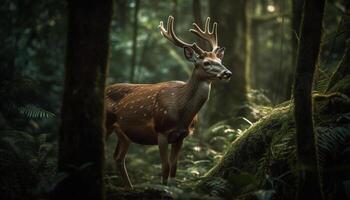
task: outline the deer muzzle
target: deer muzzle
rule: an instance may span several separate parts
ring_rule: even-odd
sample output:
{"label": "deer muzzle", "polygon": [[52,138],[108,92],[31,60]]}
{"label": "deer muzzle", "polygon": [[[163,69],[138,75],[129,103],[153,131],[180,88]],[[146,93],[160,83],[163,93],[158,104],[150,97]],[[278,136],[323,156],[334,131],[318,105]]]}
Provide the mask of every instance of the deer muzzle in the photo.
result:
{"label": "deer muzzle", "polygon": [[222,70],[219,74],[218,72],[217,77],[218,78],[222,80],[229,80],[231,78],[232,74],[232,72],[230,70],[226,69]]}

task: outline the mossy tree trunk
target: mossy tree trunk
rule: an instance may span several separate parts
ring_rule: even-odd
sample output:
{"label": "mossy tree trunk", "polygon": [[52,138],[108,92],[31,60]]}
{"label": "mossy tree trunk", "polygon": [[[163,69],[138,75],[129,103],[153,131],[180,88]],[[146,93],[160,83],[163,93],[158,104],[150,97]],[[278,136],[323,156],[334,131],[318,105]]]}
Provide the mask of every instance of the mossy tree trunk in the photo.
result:
{"label": "mossy tree trunk", "polygon": [[296,126],[296,141],[298,169],[297,192],[296,199],[309,199],[311,196],[315,199],[322,199],[322,195],[320,181],[319,172],[317,163],[316,146],[313,117],[313,108],[312,95],[313,79],[318,59],[321,37],[321,32],[325,0],[310,0],[305,2],[303,13],[304,15],[301,26],[300,38],[294,84],[293,87],[294,111],[294,115]]}
{"label": "mossy tree trunk", "polygon": [[104,199],[103,168],[104,156],[105,112],[104,107],[105,83],[109,45],[109,32],[112,9],[112,0],[103,1],[93,0],[89,0],[84,2],[74,1],[68,1],[68,23],[67,48],[65,70],[65,80],[61,118],[59,145],[58,171],[68,176],[57,186],[55,193],[55,199]]}
{"label": "mossy tree trunk", "polygon": [[[247,94],[249,86],[249,54],[250,56],[249,49],[250,45],[249,40],[249,22],[247,14],[248,6],[249,1],[243,0],[238,0],[234,2],[227,0],[218,1],[214,0],[209,0],[210,10],[210,15],[213,20],[214,21],[218,22],[218,37],[219,45],[225,47],[225,55],[222,63],[232,71],[233,75],[229,82],[215,82],[213,88],[210,102],[208,108],[210,115],[210,123],[226,119],[232,115],[234,110],[248,101]],[[225,104],[225,108],[221,107]]]}

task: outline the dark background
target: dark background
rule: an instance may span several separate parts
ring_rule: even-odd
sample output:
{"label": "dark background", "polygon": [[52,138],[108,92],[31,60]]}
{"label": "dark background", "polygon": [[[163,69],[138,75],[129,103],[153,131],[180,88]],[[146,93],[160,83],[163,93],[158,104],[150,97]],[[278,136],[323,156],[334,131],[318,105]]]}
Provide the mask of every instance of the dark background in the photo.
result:
{"label": "dark background", "polygon": [[[115,0],[111,25],[110,38],[109,66],[107,84],[120,82],[153,83],[171,80],[187,80],[192,70],[193,65],[184,59],[182,49],[175,47],[158,32],[159,21],[166,21],[169,15],[174,15],[177,36],[189,42],[197,40],[189,31],[194,21],[203,24],[207,16],[218,22],[219,45],[226,47],[223,64],[234,73],[231,82],[215,82],[212,87],[210,98],[200,112],[200,118],[194,135],[185,140],[179,164],[177,178],[181,185],[190,184],[206,173],[222,156],[230,144],[255,122],[272,112],[274,108],[291,99],[292,86],[296,62],[299,27],[302,7],[298,6],[298,0],[239,0],[235,1],[227,0]],[[56,173],[58,138],[63,87],[67,31],[67,6],[65,1],[43,0],[3,0],[0,6],[0,117],[0,192],[8,195],[9,199],[23,199],[29,195],[36,197],[50,192],[60,178]],[[345,1],[330,0],[326,3],[319,63],[315,74],[314,93],[326,91],[329,80],[341,59],[345,50],[349,29],[345,7]],[[158,146],[142,146],[133,144],[127,156],[127,167],[133,183],[140,186],[160,183],[160,166]],[[118,184],[118,177],[115,172],[112,156],[117,138],[113,136],[106,142],[106,175],[107,184]],[[251,180],[248,175],[241,180]]]}

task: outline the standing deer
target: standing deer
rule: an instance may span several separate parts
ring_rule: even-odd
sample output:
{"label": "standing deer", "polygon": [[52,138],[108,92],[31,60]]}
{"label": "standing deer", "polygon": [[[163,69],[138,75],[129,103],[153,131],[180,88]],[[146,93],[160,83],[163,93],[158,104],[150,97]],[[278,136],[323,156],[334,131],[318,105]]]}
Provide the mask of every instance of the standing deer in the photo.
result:
{"label": "standing deer", "polygon": [[[114,155],[119,172],[125,184],[130,188],[132,187],[125,165],[125,157],[130,144],[132,142],[145,145],[158,145],[162,164],[162,183],[167,185],[169,174],[172,179],[176,174],[177,162],[182,144],[184,138],[192,132],[192,126],[196,115],[207,99],[209,94],[212,81],[220,79],[229,79],[232,74],[229,70],[222,65],[221,61],[224,55],[224,48],[218,46],[217,35],[217,23],[214,23],[211,32],[209,29],[210,18],[207,18],[204,30],[194,23],[194,29],[190,29],[191,32],[211,43],[212,51],[205,51],[199,47],[196,43],[189,44],[182,41],[175,35],[173,26],[174,18],[169,15],[166,31],[161,20],[159,27],[161,34],[175,45],[184,49],[184,54],[187,60],[194,64],[194,69],[191,76],[187,82],[175,81],[164,82],[153,84],[137,84],[119,83],[111,85],[106,89],[107,129],[107,135],[110,135],[115,130],[118,140]],[[168,143],[172,145],[170,157],[168,155]]]}

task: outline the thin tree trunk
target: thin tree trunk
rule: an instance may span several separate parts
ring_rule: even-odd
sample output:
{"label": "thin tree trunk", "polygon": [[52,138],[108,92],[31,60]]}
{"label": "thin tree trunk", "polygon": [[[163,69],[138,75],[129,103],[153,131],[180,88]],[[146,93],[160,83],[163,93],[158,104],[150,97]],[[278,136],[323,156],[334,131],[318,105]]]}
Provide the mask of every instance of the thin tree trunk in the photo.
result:
{"label": "thin tree trunk", "polygon": [[134,82],[135,76],[135,72],[137,60],[137,45],[138,27],[138,16],[139,10],[140,0],[135,0],[134,20],[133,27],[133,34],[132,47],[132,51],[131,64],[130,75],[129,79],[130,83]]}
{"label": "thin tree trunk", "polygon": [[[259,51],[260,47],[259,36],[259,29],[258,25],[253,23],[253,20],[251,23],[251,48],[252,46],[251,57],[253,58],[251,61],[251,75],[256,74],[257,74],[258,68],[259,70],[259,65],[258,61],[260,60],[259,55],[260,55]],[[254,88],[258,88],[258,76],[256,75],[255,76],[251,76],[250,83],[253,89]]]}
{"label": "thin tree trunk", "polygon": [[292,0],[292,21],[291,25],[292,31],[291,37],[292,57],[292,63],[291,68],[287,70],[286,90],[286,94],[285,98],[286,100],[291,98],[292,87],[294,74],[293,72],[296,65],[297,53],[298,43],[300,35],[300,26],[302,18],[302,13],[304,2],[304,0]]}
{"label": "thin tree trunk", "polygon": [[311,95],[313,83],[313,79],[319,54],[320,43],[321,39],[321,32],[325,0],[310,0],[305,2],[304,11],[304,17],[301,25],[300,44],[299,42],[298,56],[293,89],[294,106],[294,115],[296,126],[296,138],[297,156],[298,168],[297,191],[296,199],[302,200],[311,198],[316,199],[322,199],[322,195],[318,165],[316,144],[313,120],[313,104]]}
{"label": "thin tree trunk", "polygon": [[251,1],[247,0],[246,0],[243,8],[244,8],[242,16],[243,17],[242,26],[242,32],[244,39],[243,38],[244,44],[244,54],[245,52],[244,58],[244,62],[245,74],[244,74],[246,81],[246,92],[245,97],[246,95],[246,101],[248,101],[247,94],[251,87],[250,83],[251,75],[251,49],[252,45],[251,36],[251,22],[249,14],[249,9]]}
{"label": "thin tree trunk", "polygon": [[103,168],[104,156],[105,113],[104,106],[105,84],[109,44],[109,31],[112,12],[112,0],[103,1],[93,0],[89,0],[82,3],[78,1],[68,1],[68,22],[67,49],[65,69],[65,80],[62,109],[59,144],[58,171],[67,176],[64,180],[60,182],[55,191],[54,199],[92,199],[99,200],[104,199]]}

